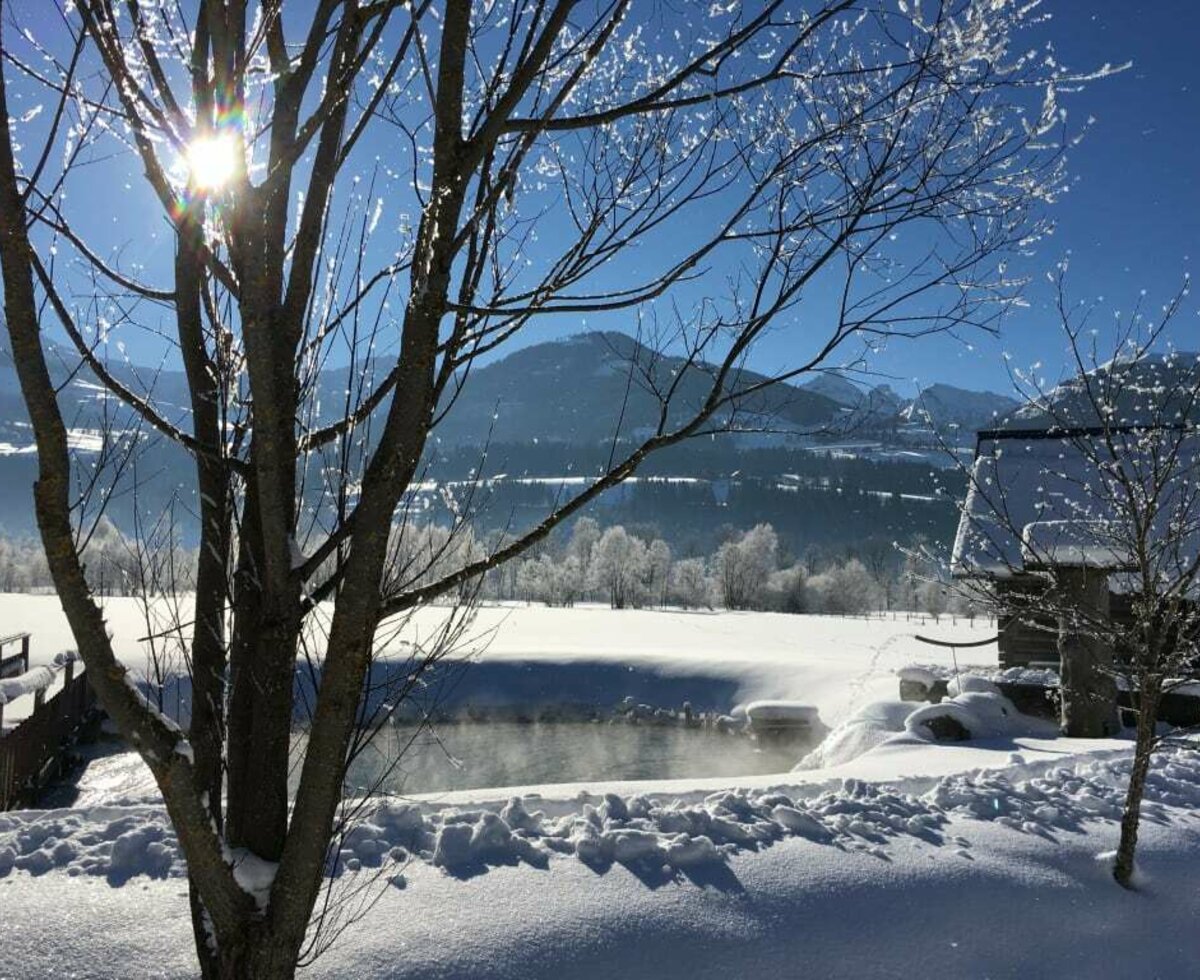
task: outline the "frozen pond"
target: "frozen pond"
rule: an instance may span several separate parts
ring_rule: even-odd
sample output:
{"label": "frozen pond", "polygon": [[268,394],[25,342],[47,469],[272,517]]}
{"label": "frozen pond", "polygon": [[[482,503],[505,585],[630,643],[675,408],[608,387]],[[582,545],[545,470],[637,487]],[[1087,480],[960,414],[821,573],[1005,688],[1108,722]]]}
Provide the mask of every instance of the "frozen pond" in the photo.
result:
{"label": "frozen pond", "polygon": [[347,787],[354,795],[377,788],[400,795],[545,783],[747,775],[786,772],[808,751],[804,743],[761,746],[747,736],[682,727],[578,722],[542,723],[487,722],[438,725],[434,731],[408,726],[386,727],[351,766]]}

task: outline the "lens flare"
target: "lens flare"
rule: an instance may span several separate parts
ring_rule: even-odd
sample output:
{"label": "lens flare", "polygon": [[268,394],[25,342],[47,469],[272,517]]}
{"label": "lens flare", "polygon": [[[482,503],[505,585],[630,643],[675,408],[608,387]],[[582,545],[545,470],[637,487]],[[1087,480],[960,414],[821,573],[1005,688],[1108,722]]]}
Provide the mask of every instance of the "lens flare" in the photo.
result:
{"label": "lens flare", "polygon": [[237,146],[233,136],[228,133],[197,138],[188,147],[186,157],[192,183],[199,189],[208,191],[221,190],[234,176],[237,169]]}

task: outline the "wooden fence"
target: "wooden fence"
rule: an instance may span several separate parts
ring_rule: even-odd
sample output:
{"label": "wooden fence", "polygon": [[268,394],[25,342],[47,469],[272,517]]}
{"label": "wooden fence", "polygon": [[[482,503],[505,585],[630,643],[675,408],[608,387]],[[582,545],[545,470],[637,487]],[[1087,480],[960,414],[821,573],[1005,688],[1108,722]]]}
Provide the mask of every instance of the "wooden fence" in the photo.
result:
{"label": "wooden fence", "polygon": [[[19,675],[28,671],[29,663],[29,649],[30,635],[26,633],[20,633],[0,638],[0,679]],[[5,647],[18,644],[20,648],[18,652],[5,656],[3,652]]]}
{"label": "wooden fence", "polygon": [[[65,679],[62,689],[49,699],[38,703],[32,713],[6,734],[0,736],[0,811],[35,803],[39,793],[49,780],[62,774],[69,746],[81,727],[93,715],[97,701],[84,673],[75,674],[76,661],[69,661],[64,665]],[[25,638],[24,652],[27,664],[29,637]]]}

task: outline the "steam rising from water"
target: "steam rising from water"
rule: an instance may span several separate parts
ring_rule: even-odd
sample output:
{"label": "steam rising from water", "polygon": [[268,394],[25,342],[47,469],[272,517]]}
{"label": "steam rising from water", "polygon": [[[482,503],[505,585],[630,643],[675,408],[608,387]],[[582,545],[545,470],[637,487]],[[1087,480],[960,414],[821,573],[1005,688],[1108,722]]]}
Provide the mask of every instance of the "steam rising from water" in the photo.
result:
{"label": "steam rising from water", "polygon": [[351,768],[347,783],[351,793],[365,791],[394,764],[381,789],[388,793],[409,794],[557,782],[750,775],[788,771],[807,750],[806,744],[762,745],[745,736],[671,726],[588,723],[532,723],[491,722],[439,725],[433,733],[405,726],[385,727]]}

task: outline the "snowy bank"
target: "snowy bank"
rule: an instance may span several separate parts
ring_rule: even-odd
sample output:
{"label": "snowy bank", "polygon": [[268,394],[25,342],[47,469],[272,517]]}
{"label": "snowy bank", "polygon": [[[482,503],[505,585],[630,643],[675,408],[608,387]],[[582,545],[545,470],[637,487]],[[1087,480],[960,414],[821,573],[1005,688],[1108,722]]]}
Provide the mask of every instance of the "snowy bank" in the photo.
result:
{"label": "snowy bank", "polygon": [[[1192,972],[1200,947],[1194,928],[1200,902],[1193,880],[1200,865],[1200,753],[1182,748],[1163,753],[1149,782],[1141,867],[1145,890],[1133,895],[1116,887],[1099,855],[1113,846],[1129,753],[1032,769],[1019,760],[1008,770],[960,774],[936,780],[923,791],[850,779],[831,787],[785,791],[727,789],[690,803],[650,789],[636,796],[609,795],[552,815],[531,798],[478,808],[416,806],[396,801],[378,805],[343,843],[331,879],[335,897],[368,882],[380,900],[312,970],[314,976],[526,978],[627,976],[675,980],[745,975],[745,964],[790,976],[798,962],[816,976],[910,976],[913,966],[951,976],[1183,976]],[[193,972],[182,864],[159,807],[95,807],[10,814],[0,818],[0,897],[6,929],[5,973],[15,980],[70,972],[79,977],[107,977],[118,961],[127,975],[181,977]],[[1040,941],[1051,921],[1055,942]]]}

